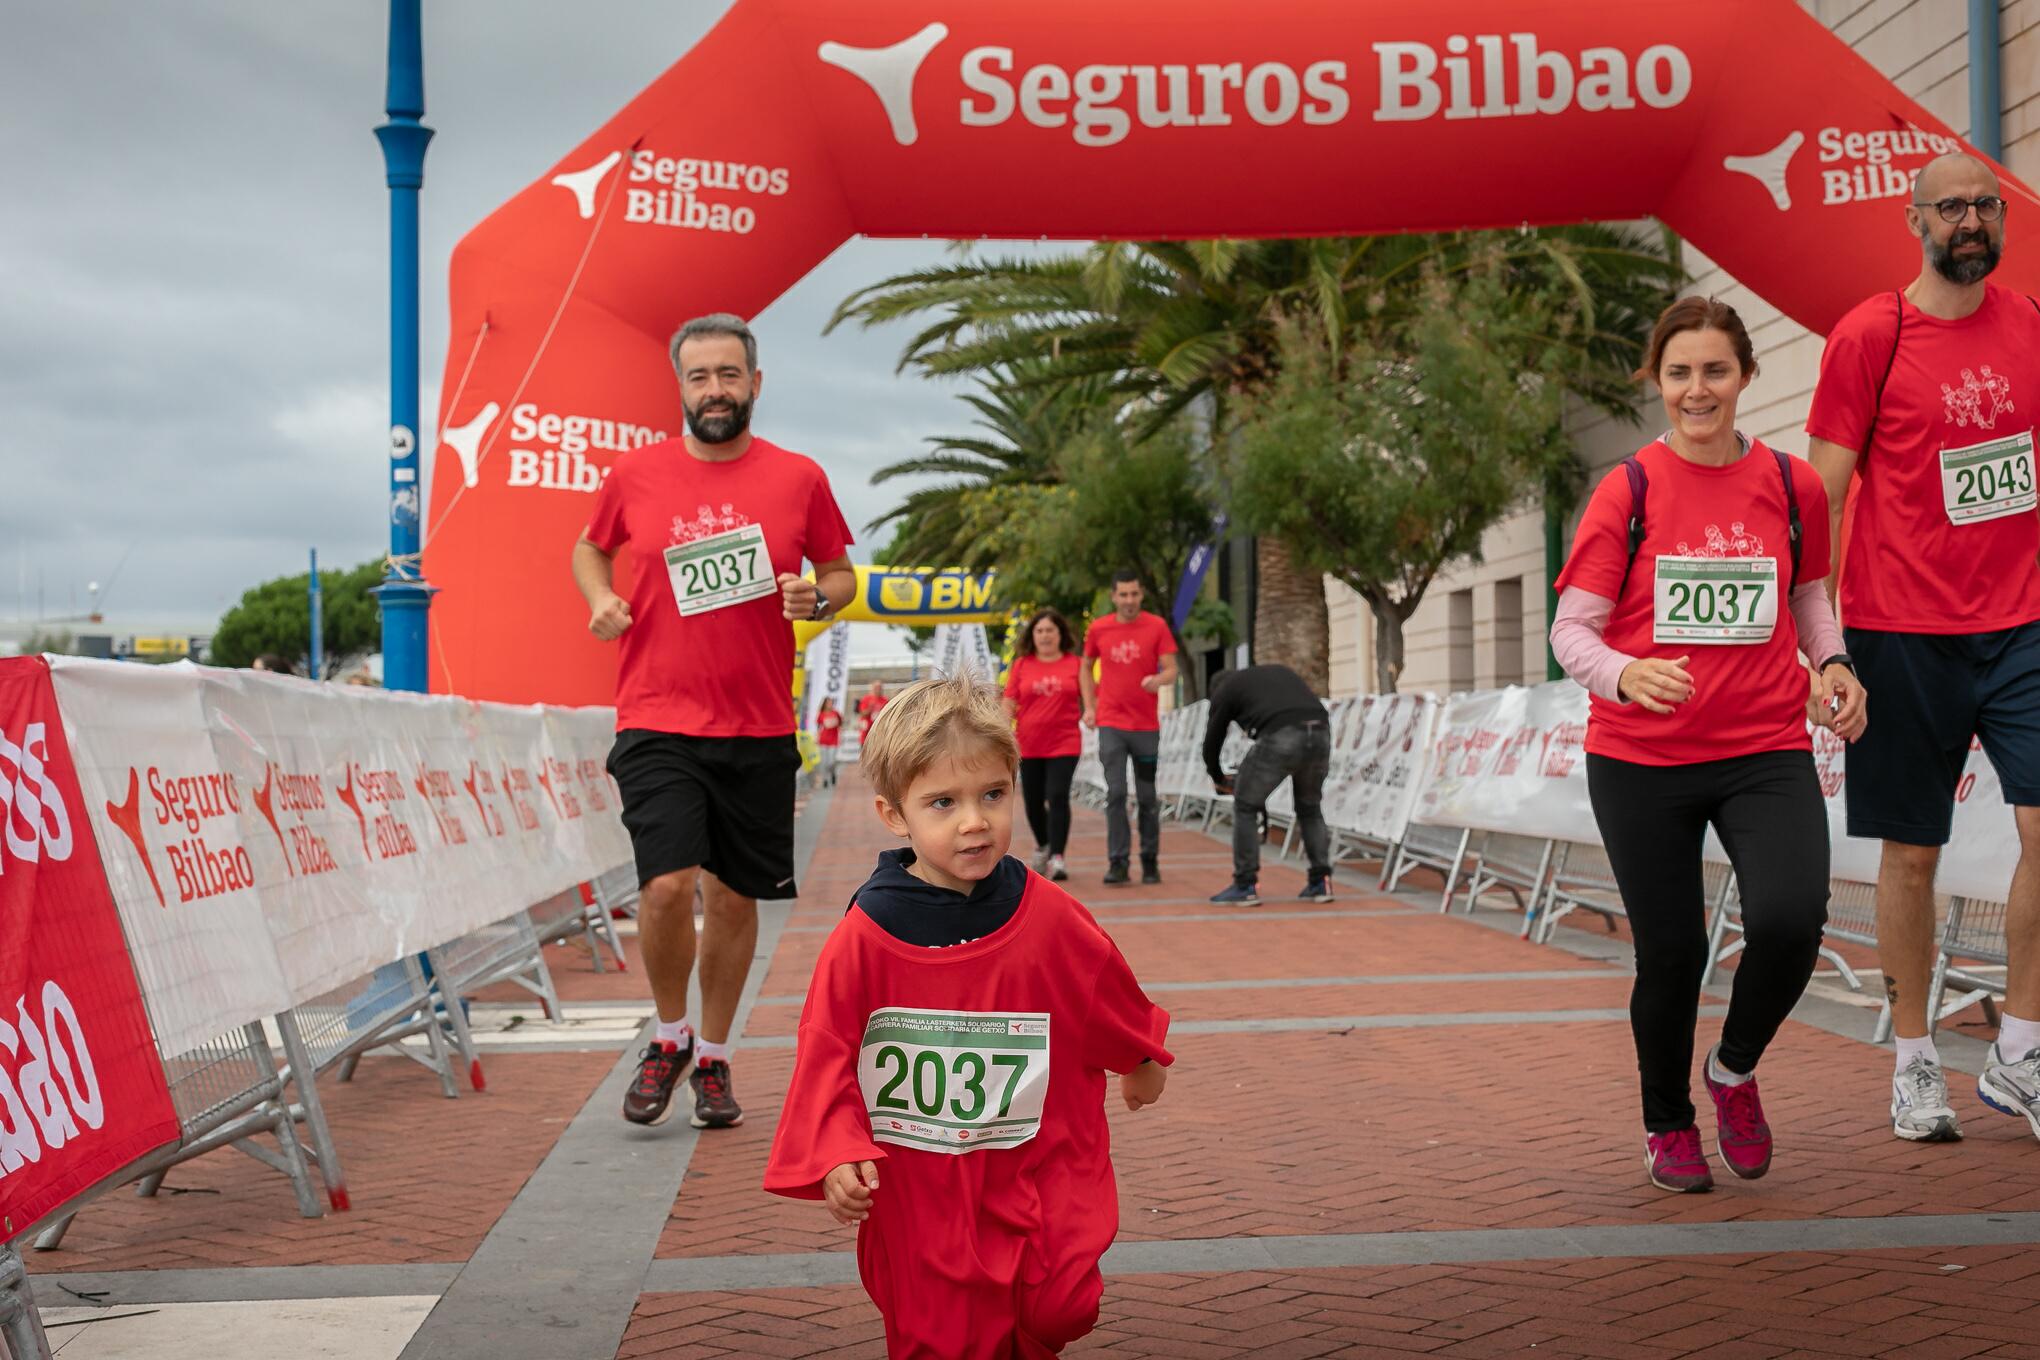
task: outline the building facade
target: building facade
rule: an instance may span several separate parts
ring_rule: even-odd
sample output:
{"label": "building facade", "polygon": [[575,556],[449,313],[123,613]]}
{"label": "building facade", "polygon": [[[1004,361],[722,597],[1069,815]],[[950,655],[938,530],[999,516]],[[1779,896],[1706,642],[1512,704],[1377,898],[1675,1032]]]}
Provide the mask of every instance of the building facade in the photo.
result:
{"label": "building facade", "polygon": [[[1542,507],[1532,507],[1488,532],[1481,561],[1440,575],[1405,628],[1406,667],[1397,688],[1440,692],[1542,681],[1546,674],[1547,578]],[[1971,136],[1968,6],[1964,0],[1800,0],[1802,5],[1936,118],[1966,136]],[[1824,341],[1777,313],[1731,276],[1688,247],[1683,258],[1691,292],[1718,296],[1736,307],[1751,331],[1761,370],[1738,407],[1741,430],[1790,453],[1805,453],[1803,429]],[[2040,177],[2040,0],[2001,0],[1999,7],[2000,128],[2005,166],[2029,183]],[[1348,696],[1377,689],[1372,612],[1349,588],[1326,580],[1331,626],[1331,693]],[[1579,414],[1568,431],[1592,486],[1611,467],[1657,433],[1658,409],[1654,393],[1640,393],[1638,424]],[[2006,251],[2040,250],[2040,223],[2026,230],[2013,221]],[[1864,279],[1863,294],[1903,286],[1908,279]],[[1900,207],[1893,204],[1891,230],[1904,231]],[[1579,509],[1565,528],[1568,547]]]}

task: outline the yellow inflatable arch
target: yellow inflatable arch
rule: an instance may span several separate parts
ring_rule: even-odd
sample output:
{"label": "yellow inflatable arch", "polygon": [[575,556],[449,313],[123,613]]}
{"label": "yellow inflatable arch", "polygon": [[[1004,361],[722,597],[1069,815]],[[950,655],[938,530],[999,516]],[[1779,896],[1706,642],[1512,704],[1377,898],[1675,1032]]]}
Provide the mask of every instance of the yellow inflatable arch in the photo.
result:
{"label": "yellow inflatable arch", "polygon": [[804,656],[808,644],[836,621],[928,626],[950,623],[991,622],[1005,617],[1005,610],[993,606],[993,574],[922,568],[859,565],[855,568],[857,588],[849,604],[833,620],[820,623],[798,622],[794,625],[797,655]]}

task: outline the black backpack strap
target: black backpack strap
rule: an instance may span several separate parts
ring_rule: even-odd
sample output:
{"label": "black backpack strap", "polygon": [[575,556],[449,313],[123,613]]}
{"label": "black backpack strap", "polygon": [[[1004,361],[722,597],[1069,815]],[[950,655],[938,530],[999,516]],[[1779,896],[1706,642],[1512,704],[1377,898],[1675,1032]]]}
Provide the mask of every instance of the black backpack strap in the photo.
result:
{"label": "black backpack strap", "polygon": [[1802,555],[1803,529],[1799,505],[1789,456],[1780,450],[1772,449],[1783,480],[1789,521],[1789,539],[1791,563],[1790,589],[1796,589],[1800,573]]}
{"label": "black backpack strap", "polygon": [[1632,454],[1621,463],[1630,485],[1632,503],[1627,528],[1627,557],[1621,585],[1618,589],[1617,600],[1626,592],[1626,584],[1645,537],[1645,512],[1648,484],[1647,475],[1638,457]]}
{"label": "black backpack strap", "polygon": [[[1866,433],[1863,454],[1867,454],[1874,441],[1875,430],[1881,415],[1882,396],[1894,365],[1902,333],[1904,299],[1902,291],[1894,291],[1895,315],[1893,340],[1884,369],[1876,385],[1873,403],[1873,417]],[[2040,303],[2035,303],[2036,311],[2040,311]]]}

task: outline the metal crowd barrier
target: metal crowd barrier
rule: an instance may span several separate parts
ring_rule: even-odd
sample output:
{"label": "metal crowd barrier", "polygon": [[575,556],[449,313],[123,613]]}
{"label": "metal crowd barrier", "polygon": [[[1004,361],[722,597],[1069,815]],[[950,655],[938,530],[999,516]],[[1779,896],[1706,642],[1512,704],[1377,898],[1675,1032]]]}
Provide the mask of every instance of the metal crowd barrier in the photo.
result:
{"label": "metal crowd barrier", "polygon": [[[540,946],[564,942],[578,935],[585,940],[595,972],[607,971],[601,955],[603,946],[608,946],[620,971],[628,971],[627,960],[610,911],[590,883],[579,886],[529,910]],[[630,902],[638,900],[634,866],[621,866],[631,880]]]}
{"label": "metal crowd barrier", "polygon": [[[221,1147],[232,1146],[288,1177],[302,1217],[318,1218],[322,1212],[285,1094],[285,1078],[274,1059],[260,1023],[250,1023],[163,1063],[170,1094],[180,1122],[180,1141],[121,1169],[48,1217],[34,1241],[36,1250],[56,1250],[78,1213],[110,1189],[140,1180],[140,1193],[152,1194],[167,1169]],[[275,1152],[253,1140],[266,1133],[278,1144]]]}
{"label": "metal crowd barrier", "polygon": [[22,1260],[16,1247],[11,1242],[0,1244],[0,1339],[4,1339],[6,1352],[12,1360],[52,1360],[52,1351],[38,1313]]}
{"label": "metal crowd barrier", "polygon": [[[1836,878],[1830,881],[1830,895],[1825,936],[1875,948],[1876,944],[1875,886]],[[1720,964],[1745,948],[1739,888],[1728,893],[1715,909],[1710,929],[1709,958],[1703,977],[1703,986],[1713,983]],[[1824,943],[1819,954],[1835,968],[1847,987],[1856,993],[1864,989],[1859,975],[1839,953]],[[1891,1016],[1888,999],[1883,1004],[1871,1041],[1881,1043],[1890,1038]]]}
{"label": "metal crowd barrier", "polygon": [[[1929,991],[1928,1008],[1930,1030],[1971,1005],[1980,1005],[1989,1024],[1999,1024],[1999,1000],[2005,992],[2004,970],[2009,967],[2005,902],[1958,897],[1951,899],[1941,934]],[[1979,973],[1973,965],[1991,966],[1992,974]]]}
{"label": "metal crowd barrier", "polygon": [[1472,835],[1469,829],[1432,826],[1410,823],[1400,841],[1385,861],[1379,885],[1385,891],[1393,891],[1410,872],[1422,866],[1439,870],[1445,880],[1440,901],[1441,912],[1448,906],[1455,894]]}
{"label": "metal crowd barrier", "polygon": [[547,1019],[560,1019],[561,1008],[530,911],[517,914],[426,952],[452,1041],[468,1068],[470,1084],[476,1092],[486,1089],[480,1054],[468,1022],[464,1000],[497,981],[512,981],[538,996]]}
{"label": "metal crowd barrier", "polygon": [[[1472,913],[1479,898],[1491,888],[1501,888],[1509,893],[1524,916],[1519,935],[1527,937],[1535,921],[1534,913],[1552,867],[1556,841],[1507,833],[1485,832],[1467,875],[1465,911]],[[1449,908],[1449,899],[1441,907],[1441,912]]]}
{"label": "metal crowd barrier", "polygon": [[[1533,934],[1538,943],[1550,943],[1559,920],[1579,908],[1601,916],[1611,933],[1615,928],[1615,918],[1628,916],[1604,847],[1586,842],[1560,841]],[[1733,889],[1733,875],[1727,866],[1707,862],[1703,866],[1704,899],[1710,911],[1718,912]]]}

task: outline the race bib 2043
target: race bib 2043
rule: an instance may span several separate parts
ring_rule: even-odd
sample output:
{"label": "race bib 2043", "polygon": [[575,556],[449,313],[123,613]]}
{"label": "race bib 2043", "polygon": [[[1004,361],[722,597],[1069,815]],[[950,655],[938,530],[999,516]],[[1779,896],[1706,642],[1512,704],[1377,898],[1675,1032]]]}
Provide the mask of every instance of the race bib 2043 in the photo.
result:
{"label": "race bib 2043", "polygon": [[859,1081],[875,1141],[949,1154],[963,1154],[987,1147],[1010,1147],[1029,1141],[1038,1134],[1049,1078],[1049,1016],[1044,1013],[951,1012],[897,1007],[875,1010],[868,1019],[859,1057]]}
{"label": "race bib 2043", "polygon": [[773,594],[778,587],[761,525],[750,524],[665,549],[664,555],[676,604],[682,616],[702,614]]}
{"label": "race bib 2043", "polygon": [[1656,558],[1652,640],[1658,644],[1749,645],[1764,642],[1771,638],[1779,615],[1777,559],[1662,555]]}
{"label": "race bib 2043", "polygon": [[2034,510],[2040,498],[2036,496],[2034,441],[2030,430],[2008,437],[1959,449],[1943,449],[1940,456],[1945,509],[1951,524],[1959,525],[1993,520]]}

